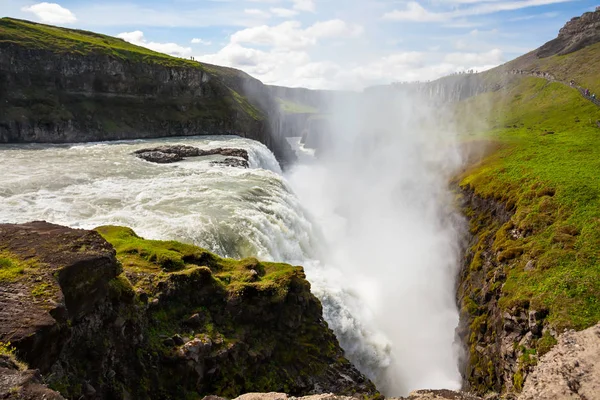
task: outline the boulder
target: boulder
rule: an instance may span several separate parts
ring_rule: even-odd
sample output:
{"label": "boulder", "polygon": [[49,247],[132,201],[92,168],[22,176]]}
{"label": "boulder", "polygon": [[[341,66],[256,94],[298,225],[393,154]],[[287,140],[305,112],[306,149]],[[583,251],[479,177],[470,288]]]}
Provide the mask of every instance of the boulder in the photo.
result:
{"label": "boulder", "polygon": [[245,168],[249,168],[249,164],[248,161],[239,159],[239,158],[228,157],[221,161],[215,161],[211,162],[212,167],[213,166],[223,166],[232,167]]}

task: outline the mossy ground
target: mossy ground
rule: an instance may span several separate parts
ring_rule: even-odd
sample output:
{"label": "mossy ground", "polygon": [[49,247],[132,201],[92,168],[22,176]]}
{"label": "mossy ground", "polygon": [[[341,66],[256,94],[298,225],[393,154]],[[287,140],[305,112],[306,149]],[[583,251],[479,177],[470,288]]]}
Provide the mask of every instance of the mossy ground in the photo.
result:
{"label": "mossy ground", "polygon": [[[103,226],[95,229],[116,249],[118,259],[123,266],[124,274],[110,282],[111,297],[122,300],[124,296],[139,301],[140,293],[146,293],[150,302],[157,301],[148,307],[148,323],[145,334],[149,346],[138,349],[137,356],[142,364],[155,363],[159,360],[172,360],[164,365],[156,382],[149,380],[139,389],[143,392],[155,388],[166,395],[176,393],[182,398],[195,395],[193,391],[174,385],[183,378],[170,376],[171,373],[181,374],[181,370],[172,369],[172,361],[178,357],[177,348],[166,339],[179,335],[187,340],[197,339],[212,343],[210,353],[205,355],[208,368],[215,368],[217,373],[195,390],[233,398],[247,391],[284,391],[295,393],[303,381],[324,373],[333,364],[348,365],[334,335],[322,322],[321,309],[310,293],[302,268],[280,263],[261,262],[253,258],[238,260],[223,258],[199,247],[172,241],[147,240],[140,237],[131,229],[117,226]],[[196,319],[190,324],[190,316]]]}
{"label": "mossy ground", "polygon": [[159,277],[167,277],[169,273],[190,274],[197,272],[197,267],[207,267],[212,275],[232,294],[239,293],[247,287],[253,287],[260,291],[274,291],[283,296],[291,279],[298,276],[303,276],[303,268],[281,263],[260,262],[253,258],[238,260],[223,258],[199,247],[175,241],[167,241],[147,240],[140,237],[130,228],[114,226],[104,226],[95,229],[116,249],[118,258],[127,273],[149,273]]}
{"label": "mossy ground", "polygon": [[25,275],[25,273],[27,266],[23,261],[17,258],[13,255],[9,253],[5,252],[0,252],[0,282],[11,282],[17,280]]}
{"label": "mossy ground", "polygon": [[[600,202],[600,130],[596,124],[600,117],[600,108],[585,99],[575,90],[559,83],[550,83],[540,78],[521,78],[502,91],[481,95],[463,102],[458,110],[466,140],[490,140],[496,150],[480,163],[472,167],[462,175],[459,185],[470,188],[482,197],[500,200],[515,212],[515,216],[495,233],[493,248],[499,261],[509,264],[506,282],[502,289],[499,305],[507,309],[527,301],[533,309],[547,309],[549,313],[547,321],[556,328],[584,329],[600,321]],[[481,126],[466,117],[467,112],[487,117],[488,130],[480,130]],[[525,266],[532,260],[535,267],[525,272]]]}

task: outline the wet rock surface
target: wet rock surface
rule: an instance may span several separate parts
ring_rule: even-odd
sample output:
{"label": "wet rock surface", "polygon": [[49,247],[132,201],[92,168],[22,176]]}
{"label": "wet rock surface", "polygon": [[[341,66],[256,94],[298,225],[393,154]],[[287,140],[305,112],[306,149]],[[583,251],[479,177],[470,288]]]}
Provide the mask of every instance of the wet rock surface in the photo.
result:
{"label": "wet rock surface", "polygon": [[211,162],[212,167],[213,166],[223,166],[230,167],[245,168],[249,168],[249,164],[248,161],[244,160],[239,160],[241,159],[230,157],[228,157],[221,161],[215,161]]}
{"label": "wet rock surface", "polygon": [[219,165],[245,168],[249,168],[249,156],[247,150],[234,148],[225,148],[203,149],[185,145],[167,145],[158,147],[141,149],[133,152],[134,155],[149,162],[160,163],[171,163],[183,160],[189,157],[198,157],[216,155],[226,156],[224,160],[211,162],[211,165]]}

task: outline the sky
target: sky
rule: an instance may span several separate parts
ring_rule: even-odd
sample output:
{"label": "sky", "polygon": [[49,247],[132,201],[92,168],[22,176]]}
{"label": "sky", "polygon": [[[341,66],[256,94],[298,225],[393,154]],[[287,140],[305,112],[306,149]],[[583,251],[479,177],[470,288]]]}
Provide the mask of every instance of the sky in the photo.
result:
{"label": "sky", "polygon": [[84,29],[119,37],[138,45],[172,55],[240,69],[268,84],[317,89],[344,89],[359,90],[368,86],[398,82],[431,80],[453,73],[472,69],[480,71],[499,65],[536,48],[555,37],[566,21],[600,5],[599,0],[303,0],[63,0],[45,2],[25,0],[0,0],[0,17],[6,16],[78,29]]}

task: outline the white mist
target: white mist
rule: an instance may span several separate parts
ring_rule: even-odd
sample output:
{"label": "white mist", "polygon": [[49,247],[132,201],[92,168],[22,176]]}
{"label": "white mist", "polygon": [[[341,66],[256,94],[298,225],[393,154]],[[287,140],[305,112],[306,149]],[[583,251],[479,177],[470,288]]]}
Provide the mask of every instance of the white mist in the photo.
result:
{"label": "white mist", "polygon": [[[455,297],[455,283],[459,268],[461,219],[453,208],[449,180],[461,163],[452,123],[433,105],[406,93],[388,91],[332,105],[331,135],[321,156],[312,163],[297,166],[287,176],[301,202],[319,225],[324,237],[319,254],[321,269],[307,268],[308,275],[320,274],[316,282],[329,282],[327,289],[318,284],[313,289],[323,301],[326,315],[348,356],[362,371],[369,375],[386,395],[404,395],[414,389],[461,388],[461,379],[458,368],[459,347],[455,341],[454,331],[459,321]],[[346,307],[338,309],[335,301],[328,302],[333,287],[340,288],[336,295]]]}

